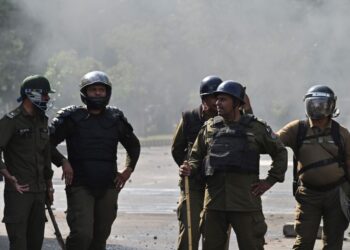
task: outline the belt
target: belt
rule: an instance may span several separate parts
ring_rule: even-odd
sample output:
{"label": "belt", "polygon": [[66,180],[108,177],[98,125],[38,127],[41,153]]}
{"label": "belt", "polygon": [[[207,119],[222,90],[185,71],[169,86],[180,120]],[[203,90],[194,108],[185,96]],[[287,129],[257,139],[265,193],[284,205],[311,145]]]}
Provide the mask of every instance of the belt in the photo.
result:
{"label": "belt", "polygon": [[320,192],[324,192],[329,191],[335,188],[347,180],[345,179],[347,178],[343,177],[337,181],[326,185],[318,186],[317,186],[303,182],[301,182],[301,186],[303,186],[311,190]]}

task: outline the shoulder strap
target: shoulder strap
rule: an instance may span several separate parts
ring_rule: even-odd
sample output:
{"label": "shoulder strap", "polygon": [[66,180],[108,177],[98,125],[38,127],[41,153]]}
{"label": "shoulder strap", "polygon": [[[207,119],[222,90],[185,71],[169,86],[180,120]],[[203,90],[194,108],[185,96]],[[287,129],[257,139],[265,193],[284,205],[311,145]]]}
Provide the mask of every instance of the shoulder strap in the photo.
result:
{"label": "shoulder strap", "polygon": [[338,157],[339,165],[344,167],[343,168],[345,173],[345,177],[348,178],[348,169],[346,163],[346,154],[343,142],[341,136],[340,131],[340,127],[339,123],[334,120],[332,120],[331,129],[331,135],[334,141],[338,148]]}
{"label": "shoulder strap", "polygon": [[343,143],[341,138],[340,131],[340,127],[339,123],[333,120],[332,119],[331,130],[331,135],[335,143],[338,147],[339,150],[337,151],[339,152],[338,156],[340,159],[345,161],[345,151]]}
{"label": "shoulder strap", "polygon": [[299,156],[299,151],[302,144],[306,136],[307,132],[307,120],[299,120],[298,127],[297,135],[296,140],[296,145],[293,157],[293,195],[294,195],[298,186],[298,173],[297,168]]}
{"label": "shoulder strap", "polygon": [[298,160],[299,154],[299,150],[302,145],[302,144],[306,137],[307,131],[307,125],[308,121],[306,120],[299,120],[297,136],[296,141],[296,146],[294,154],[295,154],[297,160]]}
{"label": "shoulder strap", "polygon": [[[336,157],[311,164],[302,169],[304,171],[297,172],[297,166],[299,154],[299,150],[302,144],[303,140],[305,140],[307,131],[307,121],[303,120],[305,121],[299,121],[299,125],[297,137],[296,148],[294,154],[293,161],[294,165],[293,174],[294,180],[295,182],[298,178],[298,174],[300,174],[300,172],[304,172],[308,169],[322,165],[328,164],[332,162],[338,162],[340,166],[343,166],[345,172],[347,177],[348,170],[347,172],[347,168],[345,165],[345,151],[344,146],[341,139],[340,130],[340,125],[336,121],[332,120],[331,127],[331,135],[333,139],[335,144],[338,148],[338,156]],[[309,138],[313,138],[316,136],[312,136]],[[319,134],[315,137],[320,136]]]}
{"label": "shoulder strap", "polygon": [[183,120],[183,131],[186,138],[187,138],[191,135],[189,133],[190,131],[190,126],[191,126],[196,123],[200,123],[201,119],[200,110],[199,108],[196,109],[183,112],[182,116]]}
{"label": "shoulder strap", "polygon": [[11,119],[12,119],[19,115],[21,112],[20,108],[18,108],[6,114],[7,117]]}
{"label": "shoulder strap", "polygon": [[241,124],[244,126],[249,126],[249,124],[253,121],[257,121],[264,124],[265,125],[267,124],[265,123],[261,120],[257,119],[253,114],[243,114],[239,122]]}

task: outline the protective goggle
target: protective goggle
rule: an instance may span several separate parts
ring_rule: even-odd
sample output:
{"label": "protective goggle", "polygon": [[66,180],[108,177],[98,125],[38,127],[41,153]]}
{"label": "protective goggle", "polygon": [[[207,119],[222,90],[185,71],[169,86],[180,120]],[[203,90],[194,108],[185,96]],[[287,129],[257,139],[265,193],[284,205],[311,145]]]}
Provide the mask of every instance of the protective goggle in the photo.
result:
{"label": "protective goggle", "polygon": [[333,99],[328,97],[309,97],[305,99],[305,101],[306,113],[309,118],[314,119],[321,119],[332,115],[335,109],[335,103]]}

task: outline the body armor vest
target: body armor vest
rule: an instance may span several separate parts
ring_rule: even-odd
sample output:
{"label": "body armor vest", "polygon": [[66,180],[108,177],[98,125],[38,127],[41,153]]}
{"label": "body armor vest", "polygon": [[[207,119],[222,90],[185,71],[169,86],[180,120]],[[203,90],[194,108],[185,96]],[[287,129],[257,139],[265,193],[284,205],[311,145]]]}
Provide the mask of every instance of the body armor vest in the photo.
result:
{"label": "body armor vest", "polygon": [[193,145],[196,139],[198,134],[204,123],[204,121],[201,116],[201,107],[198,108],[191,111],[187,111],[183,113],[183,127],[185,136],[188,142]]}
{"label": "body armor vest", "polygon": [[[183,132],[187,142],[186,155],[187,155],[184,160],[188,160],[191,151],[194,143],[197,137],[199,132],[204,124],[204,120],[202,116],[202,110],[201,106],[197,108],[190,111],[188,111],[184,112],[182,117],[183,119]],[[204,190],[205,184],[203,178],[203,171],[202,173],[201,171],[196,174],[194,178],[190,179],[190,188],[193,189],[200,190]],[[180,186],[184,186],[184,185],[181,178]]]}
{"label": "body armor vest", "polygon": [[[309,170],[317,168],[326,166],[333,163],[338,163],[338,166],[343,168],[345,173],[344,177],[337,181],[321,187],[319,186],[314,186],[303,182],[303,185],[311,189],[318,191],[326,191],[330,190],[344,182],[348,176],[348,172],[345,159],[346,155],[344,145],[343,145],[340,133],[340,125],[334,120],[331,121],[331,127],[330,134],[316,134],[316,135],[307,136],[308,125],[308,120],[299,120],[297,136],[296,143],[296,147],[293,158],[293,196],[296,191],[298,186],[300,185],[299,176]],[[312,163],[308,165],[304,166],[298,171],[299,151],[304,142],[311,139],[319,138],[329,136],[327,135],[331,135],[332,138],[335,144],[338,148],[338,153],[330,158]]]}
{"label": "body armor vest", "polygon": [[[234,172],[248,174],[259,174],[259,167],[260,153],[248,147],[248,137],[249,133],[246,132],[246,128],[247,124],[241,122],[233,126],[228,126],[224,124],[222,118],[220,117],[215,117],[213,126],[215,128],[212,141],[209,147],[209,164],[206,164],[206,175],[212,175],[215,171],[224,172]],[[218,118],[222,120],[218,122]]]}
{"label": "body armor vest", "polygon": [[113,182],[117,171],[116,161],[117,157],[118,131],[118,125],[121,121],[118,117],[118,110],[122,116],[122,114],[118,109],[107,108],[104,113],[100,115],[91,115],[83,108],[77,110],[70,115],[70,117],[74,124],[74,129],[66,139],[68,155],[68,158],[74,170],[73,184],[83,184],[95,188],[103,188],[113,186]]}

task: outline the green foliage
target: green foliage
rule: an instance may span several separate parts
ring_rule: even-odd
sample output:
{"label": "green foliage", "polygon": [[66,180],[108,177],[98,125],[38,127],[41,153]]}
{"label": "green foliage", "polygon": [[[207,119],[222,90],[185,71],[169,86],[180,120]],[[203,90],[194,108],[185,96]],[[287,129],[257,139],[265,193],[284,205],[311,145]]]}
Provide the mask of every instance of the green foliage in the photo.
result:
{"label": "green foliage", "polygon": [[79,82],[83,75],[88,72],[94,70],[100,70],[102,67],[101,63],[97,61],[90,57],[80,58],[75,50],[69,50],[67,51],[62,51],[56,54],[49,59],[47,69],[45,75],[50,81],[53,87],[57,92],[52,96],[56,99],[55,104],[58,108],[73,104],[77,105],[80,104],[79,89]]}
{"label": "green foliage", "polygon": [[30,22],[30,19],[22,14],[20,18],[14,19],[20,15],[20,11],[13,1],[5,0],[1,0],[0,3],[0,76],[1,74],[0,83],[0,106],[5,107],[0,110],[0,114],[6,112],[15,105],[15,98],[18,97],[19,90],[19,86],[25,76],[34,71],[29,63],[30,55],[33,45],[31,32],[35,33],[35,29],[23,33],[23,28],[25,25],[21,26],[18,22],[18,19],[30,25],[35,26],[34,22]]}

